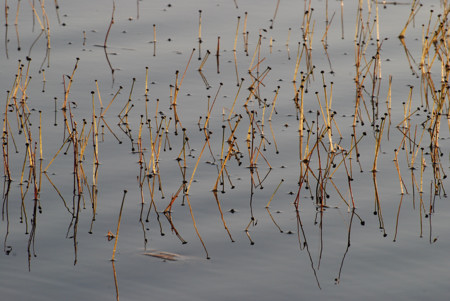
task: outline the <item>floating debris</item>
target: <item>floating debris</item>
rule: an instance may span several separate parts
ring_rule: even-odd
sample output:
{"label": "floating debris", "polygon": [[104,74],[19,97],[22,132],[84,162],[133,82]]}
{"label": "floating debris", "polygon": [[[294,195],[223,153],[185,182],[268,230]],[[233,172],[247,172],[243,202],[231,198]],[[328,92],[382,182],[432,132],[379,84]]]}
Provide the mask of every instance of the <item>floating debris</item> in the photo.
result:
{"label": "floating debris", "polygon": [[143,255],[159,258],[163,260],[164,261],[168,260],[171,261],[176,261],[181,260],[184,258],[181,255],[173,253],[161,251],[151,251],[147,252],[144,252]]}

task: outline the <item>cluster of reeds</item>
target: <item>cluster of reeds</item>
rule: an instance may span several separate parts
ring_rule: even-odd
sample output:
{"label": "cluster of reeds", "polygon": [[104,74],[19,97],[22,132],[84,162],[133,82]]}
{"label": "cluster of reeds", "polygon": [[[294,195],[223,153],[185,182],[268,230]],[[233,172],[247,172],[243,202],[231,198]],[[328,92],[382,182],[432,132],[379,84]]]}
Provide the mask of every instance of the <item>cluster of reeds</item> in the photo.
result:
{"label": "cluster of reeds", "polygon": [[[21,191],[21,221],[25,222],[25,232],[29,234],[29,242],[28,246],[29,258],[34,254],[34,240],[36,229],[38,213],[42,211],[40,196],[43,176],[47,177],[48,182],[55,190],[61,199],[65,207],[72,217],[67,232],[67,237],[73,238],[75,254],[75,264],[77,260],[77,233],[80,210],[86,208],[85,187],[92,209],[92,220],[89,232],[91,233],[96,214],[97,206],[99,155],[99,128],[106,126],[114,136],[118,139],[104,118],[107,111],[121,89],[116,94],[104,110],[99,89],[97,82],[97,94],[100,105],[100,113],[96,114],[95,91],[91,91],[92,105],[92,118],[89,126],[87,119],[77,120],[72,110],[78,105],[71,98],[70,93],[75,74],[78,67],[79,59],[77,59],[71,75],[63,75],[64,91],[64,100],[60,109],[64,118],[63,129],[63,141],[58,150],[43,168],[45,150],[42,132],[42,112],[39,111],[39,122],[37,128],[33,124],[34,118],[28,104],[31,97],[27,91],[31,77],[30,72],[31,59],[27,58],[26,65],[19,61],[17,72],[12,86],[7,96],[3,120],[2,148],[3,152],[3,166],[5,182],[9,183],[18,178]],[[55,185],[47,171],[62,152],[65,156],[72,152],[73,172],[72,206],[69,205],[59,188]],[[19,154],[22,142],[25,146],[24,158],[20,174],[14,176],[10,163],[10,154],[12,150]],[[88,174],[83,164],[86,160],[86,153],[88,145],[92,145],[92,180],[88,181]],[[32,217],[28,219],[26,201],[29,190],[33,192],[34,205],[32,211]],[[7,199],[8,190],[4,195],[4,199]],[[31,223],[31,229],[29,229],[29,219]]]}
{"label": "cluster of reeds", "polygon": [[[293,88],[289,93],[271,81],[272,68],[267,57],[272,54],[273,39],[266,45],[266,31],[260,30],[251,41],[247,26],[248,12],[242,21],[238,16],[233,47],[234,70],[237,84],[209,82],[206,70],[211,50],[202,53],[202,11],[199,12],[198,48],[192,50],[182,73],[177,70],[168,90],[169,107],[161,107],[159,99],[152,96],[149,85],[150,69],[145,69],[145,102],[137,102],[136,91],[140,78],[132,78],[123,103],[114,116],[118,121],[114,125],[105,117],[115,100],[122,97],[123,87],[117,88],[107,106],[103,106],[99,83],[95,81],[96,91],[91,92],[92,111],[89,118],[80,119],[73,110],[76,106],[71,93],[79,62],[77,58],[71,75],[63,75],[64,98],[60,110],[64,120],[62,127],[62,143],[43,169],[44,149],[40,111],[38,131],[33,126],[32,112],[28,107],[31,58],[25,63],[19,62],[13,85],[7,94],[3,123],[2,143],[5,184],[4,202],[8,202],[9,187],[14,175],[10,165],[12,149],[18,154],[22,142],[26,146],[20,176],[21,202],[21,217],[29,234],[28,249],[29,259],[34,253],[34,240],[40,203],[41,181],[44,174],[72,217],[66,235],[73,240],[76,264],[77,260],[77,233],[81,210],[86,208],[86,201],[92,208],[91,233],[97,212],[99,166],[101,161],[99,148],[107,130],[120,145],[124,138],[137,160],[138,171],[136,177],[140,206],[139,220],[147,246],[147,227],[153,212],[159,226],[160,235],[165,235],[160,217],[165,216],[170,229],[182,243],[186,243],[173,216],[177,204],[187,205],[195,231],[204,248],[207,259],[209,255],[197,225],[191,200],[191,188],[205,156],[210,156],[208,162],[215,173],[211,183],[212,200],[216,202],[220,220],[230,240],[235,241],[225,218],[221,195],[236,187],[232,176],[236,166],[243,166],[249,171],[249,220],[244,230],[251,244],[250,228],[257,225],[257,217],[254,212],[255,190],[263,188],[272,170],[270,159],[284,151],[277,144],[278,129],[273,124],[279,120],[276,107],[280,93],[291,95],[297,121],[295,141],[298,149],[298,177],[294,180],[298,187],[292,201],[297,215],[297,231],[300,249],[306,249],[317,280],[316,268],[320,269],[323,247],[322,235],[324,211],[337,205],[328,201],[332,196],[342,202],[349,212],[348,241],[336,282],[340,279],[343,263],[350,246],[350,234],[355,216],[363,226],[365,221],[357,214],[358,197],[354,195],[354,174],[363,170],[359,148],[364,138],[373,143],[373,160],[369,160],[374,194],[374,210],[382,235],[387,236],[381,208],[382,199],[377,180],[380,159],[385,141],[389,139],[392,120],[392,77],[382,81],[381,54],[383,42],[380,32],[378,2],[368,1],[366,6],[362,0],[357,5],[354,41],[354,105],[350,133],[341,132],[335,108],[334,83],[323,70],[317,71],[313,61],[315,22],[313,4],[304,0],[304,12],[300,30],[296,58],[291,67]],[[418,64],[407,48],[407,30],[420,8],[419,2],[413,1],[410,16],[399,37],[411,68],[420,74],[421,106],[414,109],[414,87],[410,85],[407,98],[403,103],[403,116],[396,126],[402,138],[394,151],[394,164],[398,176],[401,196],[396,220],[395,241],[404,194],[412,193],[415,207],[415,191],[419,192],[420,223],[422,236],[422,216],[431,217],[436,196],[446,196],[443,180],[447,177],[442,162],[443,153],[439,145],[442,123],[446,118],[449,126],[449,82],[450,70],[448,49],[449,15],[450,9],[445,0],[443,14],[430,13],[428,25],[423,27],[422,54]],[[200,62],[196,69],[207,91],[215,87],[213,94],[207,96],[205,113],[199,113],[198,131],[185,126],[181,107],[183,83],[187,76],[192,75],[192,58],[197,50]],[[315,222],[320,228],[319,261],[314,265],[300,215],[304,196],[311,200],[316,210]],[[48,172],[59,156],[71,154],[72,202],[71,207]],[[180,177],[171,179],[169,187],[173,190],[167,201],[160,163],[165,153],[175,152]],[[330,68],[330,75],[334,74],[328,50],[328,36],[335,15],[329,16],[326,0],[326,27],[321,40]],[[49,21],[41,1],[41,19],[33,5],[33,11],[48,41],[47,63],[49,59],[50,40]],[[427,161],[432,165],[429,206],[425,205],[423,198]],[[217,109],[223,86],[234,87],[233,102]],[[287,179],[282,178],[265,206],[271,219],[280,232],[284,232],[272,216],[270,207],[278,190]],[[114,81],[114,71],[107,54],[107,42],[114,20],[115,4],[103,46]],[[115,238],[112,261],[115,256],[126,191],[122,200],[116,234],[108,235]],[[29,219],[25,202],[28,191],[33,191],[34,206]],[[198,132],[202,141],[199,152],[193,157],[191,142],[197,138]],[[405,180],[402,159],[411,173],[411,184]],[[426,112],[426,120],[415,123],[414,116],[420,111]],[[386,83],[386,106],[381,105],[382,85]],[[216,55],[218,74],[221,45],[218,37]],[[273,29],[280,1],[278,2],[269,29]],[[153,28],[154,57],[156,55],[156,24]],[[286,49],[290,61],[289,42],[292,34],[289,28]],[[420,181],[414,172],[420,165]],[[92,177],[85,167],[91,164]],[[344,1],[340,1],[342,21]],[[243,37],[242,44],[238,44],[240,31]],[[55,98],[55,114],[59,112]],[[86,164],[88,154],[93,156]],[[41,69],[45,83],[45,71]],[[318,88],[313,94],[308,91]]]}
{"label": "cluster of reeds", "polygon": [[[21,206],[21,221],[25,221],[25,232],[29,234],[28,245],[28,250],[29,260],[34,253],[34,242],[37,220],[37,213],[42,211],[39,199],[41,186],[43,153],[42,149],[41,120],[41,111],[39,115],[38,137],[36,138],[32,122],[30,118],[31,111],[27,103],[28,99],[27,90],[31,76],[29,75],[31,60],[29,57],[25,65],[19,60],[16,76],[11,88],[7,93],[3,122],[2,146],[3,154],[3,165],[5,181],[9,183],[13,180],[13,176],[10,164],[10,148],[14,147],[15,153],[19,153],[20,143],[24,144],[25,152],[20,176]],[[26,204],[25,200],[30,189],[32,191],[34,200],[31,220],[31,229],[29,229]],[[19,137],[23,140],[15,142]],[[16,138],[14,138],[14,133],[17,133]]]}
{"label": "cluster of reeds", "polygon": [[[148,223],[152,207],[159,222],[159,216],[154,195],[155,187],[161,191],[161,198],[164,198],[158,164],[162,146],[170,145],[168,133],[171,126],[176,136],[182,127],[181,148],[178,153],[177,160],[180,169],[181,181],[163,212],[171,226],[171,230],[177,235],[181,242],[186,243],[175,226],[171,215],[176,199],[182,198],[181,205],[187,202],[196,232],[203,243],[196,224],[189,196],[192,183],[204,153],[207,148],[213,161],[207,161],[217,168],[217,177],[211,189],[218,208],[223,225],[232,242],[234,240],[225,220],[218,192],[225,193],[227,184],[232,190],[235,186],[230,178],[229,161],[233,159],[240,166],[245,160],[250,174],[250,220],[245,231],[251,243],[253,243],[249,233],[250,226],[256,225],[257,221],[253,213],[253,203],[254,189],[261,188],[272,169],[267,152],[270,148],[275,154],[279,153],[275,134],[272,125],[276,104],[280,90],[279,85],[270,100],[264,95],[266,89],[260,89],[267,85],[265,81],[271,70],[271,66],[264,66],[266,58],[262,56],[263,51],[262,34],[258,35],[256,46],[250,61],[246,76],[239,79],[237,40],[240,26],[240,17],[238,20],[233,50],[238,87],[231,107],[222,109],[222,128],[220,140],[219,155],[215,155],[212,144],[214,133],[209,129],[212,121],[214,107],[222,86],[221,82],[214,96],[208,96],[206,115],[199,118],[198,126],[204,137],[204,141],[189,178],[188,173],[187,155],[190,151],[188,130],[182,126],[181,114],[177,108],[182,83],[187,73],[195,48],[192,52],[182,76],[179,71],[175,71],[175,83],[171,85],[169,93],[170,105],[169,109],[173,111],[173,120],[159,111],[159,100],[150,101],[148,97],[148,67],[146,71],[146,117],[141,115],[138,135],[139,173],[138,180],[142,204],[145,203],[144,183],[148,188],[150,199],[146,220]],[[332,109],[333,83],[328,87],[324,71],[320,72],[324,92],[315,92],[318,110],[313,120],[306,120],[304,109],[305,95],[308,86],[315,76],[311,57],[313,30],[311,14],[306,10],[304,21],[304,42],[298,52],[293,84],[295,93],[294,103],[299,121],[299,143],[300,173],[298,182],[299,188],[295,201],[296,209],[300,204],[300,195],[304,188],[315,201],[319,211],[327,208],[326,199],[330,197],[327,187],[329,183],[350,210],[356,207],[352,191],[352,158],[365,133],[352,137],[352,144],[346,150],[340,143],[342,136],[335,117],[337,113]],[[344,170],[347,177],[347,193],[343,192],[332,176],[340,169]],[[197,69],[208,91],[211,87],[203,71],[211,51],[207,50]],[[248,53],[248,33],[245,28],[247,13],[244,22],[244,54]],[[148,118],[148,103],[153,103],[155,107],[154,121]],[[239,143],[239,136],[246,132],[244,140],[247,151],[243,152]],[[299,86],[296,79],[303,63],[307,72],[301,72],[301,81]],[[145,147],[143,141],[144,126],[150,130]],[[271,134],[267,135],[264,129],[268,121]],[[201,13],[200,11],[199,28],[199,41],[201,41]],[[216,56],[219,57],[220,38],[219,37]],[[140,221],[145,235],[142,211]],[[276,190],[267,205],[268,210]],[[265,174],[260,174],[264,165],[266,170]],[[247,95],[242,95],[242,91],[247,91]],[[160,232],[163,234],[160,222]],[[127,112],[126,106],[122,111]]]}
{"label": "cluster of reeds", "polygon": [[[413,204],[415,208],[416,191],[418,191],[419,200],[420,236],[423,236],[423,217],[429,218],[431,224],[431,216],[434,211],[436,197],[447,197],[443,180],[448,177],[442,164],[443,152],[440,147],[439,140],[441,140],[441,126],[442,122],[449,119],[448,102],[450,101],[449,86],[450,69],[448,47],[450,25],[448,19],[450,8],[446,0],[442,3],[443,11],[438,15],[431,9],[427,24],[422,25],[422,49],[420,59],[415,60],[408,49],[407,44],[407,31],[422,5],[417,1],[413,1],[409,18],[399,36],[401,42],[405,49],[405,53],[414,76],[417,72],[420,76],[421,105],[415,109],[412,104],[412,92],[415,87],[411,85],[408,99],[403,103],[404,111],[404,118],[397,126],[403,137],[395,153],[395,161],[398,172],[402,197],[399,203],[394,241],[397,237],[398,223],[404,193],[408,193],[407,187],[401,174],[398,157],[400,152],[404,150],[404,157],[410,170],[411,178],[411,188],[413,199]],[[425,171],[428,161],[431,165],[430,196],[429,205],[425,204],[423,197],[426,185]],[[421,111],[426,114],[426,119],[414,124],[411,119]],[[430,243],[435,241],[430,232],[429,239]],[[419,168],[419,179],[414,175]]]}

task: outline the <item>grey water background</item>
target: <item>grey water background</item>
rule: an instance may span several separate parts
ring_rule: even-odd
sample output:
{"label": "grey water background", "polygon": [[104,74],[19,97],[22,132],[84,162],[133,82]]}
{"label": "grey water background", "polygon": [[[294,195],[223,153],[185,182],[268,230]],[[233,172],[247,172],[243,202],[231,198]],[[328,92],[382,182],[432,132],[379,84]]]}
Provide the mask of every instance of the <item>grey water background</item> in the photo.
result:
{"label": "grey water background", "polygon": [[[44,167],[63,144],[63,121],[60,109],[64,96],[63,75],[71,75],[76,58],[80,58],[69,99],[77,104],[72,112],[77,120],[90,120],[92,112],[91,95],[97,79],[104,105],[122,85],[124,89],[105,116],[124,143],[120,144],[107,132],[99,147],[100,158],[97,215],[90,235],[92,214],[87,196],[78,225],[76,262],[70,227],[72,217],[51,185],[44,178],[40,199],[42,211],[37,217],[35,256],[28,261],[27,247],[29,236],[20,220],[20,189],[18,185],[26,147],[18,143],[19,153],[10,156],[13,179],[8,200],[8,221],[3,214],[0,230],[5,252],[0,255],[1,300],[116,300],[116,291],[111,256],[113,245],[105,236],[109,230],[115,232],[123,191],[127,190],[115,262],[118,290],[122,300],[150,299],[157,300],[228,300],[232,299],[261,300],[287,299],[355,300],[380,298],[402,300],[446,300],[449,292],[449,205],[446,197],[436,198],[436,213],[423,221],[423,238],[420,234],[419,208],[413,208],[412,192],[403,196],[397,240],[393,242],[398,207],[401,199],[398,176],[392,159],[402,136],[392,125],[389,139],[383,138],[377,177],[387,237],[383,235],[374,211],[374,188],[371,171],[375,143],[369,123],[357,130],[369,132],[360,146],[362,170],[354,163],[353,193],[358,213],[365,225],[349,212],[331,186],[327,209],[321,215],[307,193],[301,195],[300,215],[310,254],[299,242],[297,216],[293,205],[299,174],[297,121],[293,101],[292,81],[304,9],[304,1],[281,1],[272,30],[271,25],[277,1],[239,1],[229,1],[139,1],[139,17],[135,1],[117,1],[107,49],[114,72],[114,82],[102,47],[112,12],[112,1],[59,1],[59,25],[53,1],[45,2],[51,29],[50,67],[45,60],[45,89],[40,67],[46,53],[46,39],[42,38],[29,50],[40,32],[37,22],[33,27],[31,6],[26,1],[10,3],[7,43],[0,43],[1,64],[0,83],[3,100],[13,83],[19,61],[31,57],[31,79],[27,94],[33,123],[39,123],[39,109],[43,115]],[[230,108],[237,92],[233,48],[238,16],[241,16],[237,50],[240,77],[246,77],[246,87],[251,83],[247,70],[261,32],[263,65],[272,67],[261,93],[271,100],[278,85],[280,90],[272,123],[280,152],[276,155],[273,145],[268,146],[267,158],[273,168],[269,170],[260,160],[258,169],[262,177],[270,171],[262,189],[254,189],[252,208],[257,224],[249,228],[252,244],[244,231],[250,220],[250,177],[247,157],[241,166],[229,161],[229,172],[235,188],[219,194],[224,216],[235,241],[231,242],[224,228],[211,190],[217,176],[216,167],[206,163],[212,158],[205,150],[189,194],[197,224],[211,258],[207,260],[194,230],[188,208],[180,205],[181,196],[173,206],[173,223],[188,244],[183,244],[171,231],[170,224],[161,216],[164,237],[160,235],[159,225],[153,212],[145,226],[146,243],[139,219],[141,198],[136,178],[139,174],[138,155],[131,152],[130,141],[116,126],[118,113],[128,100],[133,78],[137,78],[131,99],[136,107],[130,111],[130,126],[136,134],[145,106],[145,67],[149,67],[149,111],[154,115],[156,98],[160,99],[159,110],[170,117],[169,86],[175,82],[175,71],[184,72],[192,49],[197,48],[180,89],[177,109],[193,150],[187,166],[190,175],[204,141],[197,125],[199,116],[205,116],[208,94],[213,96],[223,82],[211,119],[213,154],[220,155],[223,108]],[[317,71],[304,105],[312,119],[318,107],[313,91],[323,91],[319,70],[324,70],[326,82],[333,82],[333,107],[339,116],[337,120],[344,137],[342,145],[349,146],[354,105],[354,36],[357,2],[344,2],[344,40],[340,24],[340,1],[329,1],[329,15],[335,14],[328,35],[329,64],[320,41],[325,29],[325,1],[312,1],[314,26],[313,61]],[[414,85],[413,108],[421,105],[420,80],[412,74],[397,36],[404,26],[410,12],[409,5],[379,5],[380,35],[384,39],[381,52],[383,77],[379,102],[386,100],[389,74],[393,77],[392,100],[393,126],[404,120],[402,102],[408,99],[409,85]],[[173,135],[173,124],[168,133],[173,150],[162,152],[160,164],[165,200],[156,192],[158,209],[163,210],[180,185],[180,171],[176,159],[182,146],[181,135]],[[439,1],[426,1],[406,33],[408,49],[419,61],[421,53],[422,24],[427,24],[431,8],[437,12],[444,10]],[[73,186],[72,157],[59,155],[47,172],[64,197],[71,202]],[[202,70],[212,88],[207,90],[198,72],[198,10],[202,10],[202,59],[208,48],[212,53]],[[183,255],[183,260],[171,262],[141,255],[146,250],[160,250]],[[249,57],[243,51],[242,31],[244,12],[248,12]],[[441,146],[443,165],[448,169],[448,131],[443,125]],[[265,206],[282,178],[283,182],[271,203],[270,212],[283,232],[278,231]],[[426,170],[423,201],[428,205],[431,170]],[[218,35],[221,39],[220,74],[216,71],[215,53]],[[407,187],[411,187],[408,166],[403,157],[401,164]],[[18,22],[20,52],[13,23],[18,3],[20,7]],[[346,175],[342,171],[334,176],[339,187],[346,187]],[[235,110],[241,111],[247,93],[241,92]],[[244,150],[247,127],[243,124],[239,138]],[[153,55],[153,23],[156,27],[156,56]],[[24,201],[32,209],[33,195],[29,192]],[[285,46],[290,31],[290,60]],[[426,119],[423,114],[415,117],[418,125]],[[84,164],[86,170],[92,170],[90,158]],[[55,127],[54,97],[58,105]],[[86,157],[91,158],[92,150],[88,148]],[[271,53],[269,39],[274,39]],[[340,282],[336,283],[341,268]]]}

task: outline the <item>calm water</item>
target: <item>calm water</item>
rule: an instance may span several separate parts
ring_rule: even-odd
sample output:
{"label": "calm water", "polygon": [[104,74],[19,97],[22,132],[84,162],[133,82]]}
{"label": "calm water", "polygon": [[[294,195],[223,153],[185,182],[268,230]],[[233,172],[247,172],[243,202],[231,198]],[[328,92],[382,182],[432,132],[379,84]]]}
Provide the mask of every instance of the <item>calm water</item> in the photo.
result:
{"label": "calm water", "polygon": [[[12,182],[5,180],[0,234],[3,244],[0,279],[2,300],[111,300],[120,299],[189,300],[288,300],[295,299],[352,300],[383,298],[401,300],[446,300],[448,295],[450,233],[449,228],[450,207],[446,195],[449,162],[448,89],[444,98],[439,136],[440,162],[436,176],[430,154],[430,134],[422,129],[434,107],[431,93],[422,91],[420,73],[412,74],[407,58],[418,73],[424,33],[430,25],[430,33],[438,29],[438,14],[449,14],[442,1],[427,1],[418,11],[405,32],[405,48],[398,38],[412,9],[409,2],[378,4],[380,45],[378,66],[372,59],[377,52],[376,2],[364,2],[358,23],[358,3],[346,1],[341,14],[341,1],[318,1],[306,2],[278,1],[117,1],[105,52],[104,43],[113,10],[112,1],[58,1],[59,10],[52,1],[45,2],[44,12],[37,2],[34,19],[30,3],[21,1],[16,24],[17,2],[9,1],[8,26],[2,28],[4,42],[0,44],[1,67],[0,81],[3,104],[7,105],[9,164]],[[304,96],[305,128],[309,129],[310,170],[299,194],[299,211],[294,207],[300,174],[298,112],[294,101],[302,77],[310,72]],[[351,153],[328,181],[323,181],[327,162],[328,134],[317,144],[317,131],[325,129],[319,101],[326,113],[325,100],[332,96],[333,142]],[[77,57],[78,63],[68,97],[67,124],[77,123],[78,138],[86,138],[82,164],[86,182],[81,182],[82,194],[74,182],[74,147],[69,142],[62,106]],[[162,142],[158,160],[161,191],[150,182],[159,216],[151,206],[148,182],[143,178],[143,202],[139,182],[140,171],[139,134],[146,166],[151,162],[151,146],[160,133]],[[104,109],[111,103],[99,128],[96,213],[93,221],[92,196],[93,175],[92,90],[94,94],[96,115],[100,117],[99,91]],[[364,80],[363,100],[356,128],[352,128],[356,95],[355,24],[363,25],[360,81]],[[235,136],[238,153],[227,162],[224,184],[218,187],[218,199],[232,240],[222,222],[219,207],[212,191],[228,149],[226,141],[237,123]],[[210,257],[209,261],[194,227],[186,197],[182,190],[172,205],[171,221],[162,213],[184,181],[188,182],[201,155],[188,195],[195,221]],[[433,48],[427,61],[436,90],[441,89],[441,61],[449,56],[433,58]],[[108,230],[115,234],[124,190],[127,189],[114,264],[111,260],[115,240],[107,241]],[[36,157],[36,181],[39,203],[35,201],[33,175],[26,143],[30,137]],[[28,107],[26,133],[21,131],[18,110],[23,94]],[[180,260],[173,261],[142,255],[153,250],[180,254]],[[372,172],[379,127],[383,128],[376,174]],[[39,160],[39,110],[42,115],[43,160]],[[203,126],[210,107],[209,144],[205,146]],[[304,31],[309,26],[310,57],[302,49]],[[179,87],[176,106],[180,124],[176,124],[173,106],[175,84]],[[20,87],[14,84],[20,60],[24,67]],[[404,139],[402,123],[410,114],[409,135]],[[325,209],[315,203],[322,190],[327,197]],[[297,57],[301,57],[295,88],[293,83]],[[403,182],[403,195],[395,162],[395,151]],[[374,69],[381,77],[372,91]],[[417,152],[415,170],[410,169],[412,153]],[[49,31],[40,28],[47,13]],[[29,56],[29,84],[24,85]],[[199,10],[201,10],[201,42],[199,46]],[[55,156],[45,175],[39,172],[39,164],[44,170]],[[351,205],[352,196],[357,209],[351,210],[343,200]],[[257,169],[248,166],[257,155]],[[220,36],[219,64],[215,54]],[[305,22],[305,6],[312,18]],[[347,172],[353,177],[350,192]],[[338,165],[344,155],[340,153],[335,160]],[[360,140],[355,150],[353,135]],[[321,41],[328,25],[326,43]],[[370,102],[374,93],[378,107]],[[184,144],[182,128],[189,140]],[[275,97],[275,111],[269,121]],[[144,122],[151,118],[151,130]],[[233,106],[232,120],[226,121]],[[266,139],[260,145],[262,130]],[[14,107],[13,92],[19,105]],[[246,133],[253,128],[254,138]],[[317,183],[326,183],[323,191]],[[421,174],[422,161],[427,166]]]}

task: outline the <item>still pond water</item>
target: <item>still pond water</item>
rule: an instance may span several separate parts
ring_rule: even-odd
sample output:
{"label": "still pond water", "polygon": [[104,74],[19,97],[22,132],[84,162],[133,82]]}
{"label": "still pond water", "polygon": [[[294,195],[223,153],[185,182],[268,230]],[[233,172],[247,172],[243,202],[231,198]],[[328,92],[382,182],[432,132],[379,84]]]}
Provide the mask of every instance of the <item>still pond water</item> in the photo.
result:
{"label": "still pond water", "polygon": [[4,252],[0,256],[1,300],[213,300],[356,300],[382,298],[389,300],[447,300],[450,292],[450,205],[447,198],[449,159],[449,24],[447,20],[450,6],[446,1],[399,1],[245,1],[241,0],[147,1],[5,1],[2,17],[4,43],[0,43],[4,182],[0,235]]}

